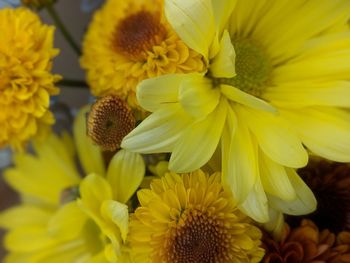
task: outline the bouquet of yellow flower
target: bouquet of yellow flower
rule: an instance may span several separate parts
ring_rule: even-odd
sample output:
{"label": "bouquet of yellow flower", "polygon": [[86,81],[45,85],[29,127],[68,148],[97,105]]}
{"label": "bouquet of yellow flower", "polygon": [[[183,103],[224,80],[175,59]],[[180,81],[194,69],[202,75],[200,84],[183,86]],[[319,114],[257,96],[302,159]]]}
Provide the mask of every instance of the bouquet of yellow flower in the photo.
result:
{"label": "bouquet of yellow flower", "polygon": [[[350,263],[350,0],[127,0],[83,1],[83,9],[94,12],[81,44],[76,42],[55,8],[57,0],[0,1],[0,81],[0,148],[11,147],[13,163],[3,171],[3,178],[20,196],[19,203],[0,212],[0,227],[7,230],[2,243],[7,252],[3,259],[5,263],[240,263]],[[54,120],[60,121],[54,109],[55,98],[62,86],[80,85],[88,89],[91,97],[82,108],[66,110],[74,117],[70,128],[53,129]],[[53,60],[60,53],[54,46],[54,31],[58,29],[79,57],[80,66],[86,73],[85,81],[68,81],[66,77],[52,73]],[[54,26],[43,23],[37,13],[44,9],[53,18]]]}

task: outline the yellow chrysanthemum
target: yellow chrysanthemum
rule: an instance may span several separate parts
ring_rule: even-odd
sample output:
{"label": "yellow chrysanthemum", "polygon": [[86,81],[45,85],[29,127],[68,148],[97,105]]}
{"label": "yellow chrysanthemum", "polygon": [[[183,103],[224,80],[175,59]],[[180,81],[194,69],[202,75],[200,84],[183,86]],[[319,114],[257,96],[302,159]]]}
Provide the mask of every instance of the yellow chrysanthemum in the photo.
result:
{"label": "yellow chrysanthemum", "polygon": [[223,189],[220,183],[220,172],[209,176],[200,170],[190,174],[179,175],[174,173],[167,173],[160,179],[154,180],[151,184],[151,189],[145,189],[138,191],[139,205],[131,219],[130,226],[130,241],[132,252],[136,262],[141,263],[153,262],[158,263],[204,263],[208,262],[217,263],[230,263],[234,262],[249,263],[259,262],[264,255],[264,251],[259,247],[261,243],[261,233],[259,229],[252,225],[248,217],[239,211],[236,206],[231,194]]}
{"label": "yellow chrysanthemum", "polygon": [[125,204],[141,183],[144,173],[145,167],[141,156],[121,150],[113,157],[107,169],[105,169],[101,151],[86,136],[85,116],[86,110],[82,110],[74,124],[75,141],[83,170],[88,176],[83,179],[79,173],[79,169],[75,164],[75,146],[70,136],[64,135],[61,139],[52,133],[43,144],[38,142],[34,144],[35,154],[24,153],[15,155],[15,166],[5,171],[5,178],[9,185],[19,192],[22,198],[21,204],[0,213],[0,226],[8,230],[4,240],[4,244],[9,253],[3,262],[10,263],[78,262],[87,263],[96,262],[100,263],[115,262],[117,258],[126,263],[130,260],[125,240],[128,230],[128,208]]}
{"label": "yellow chrysanthemum", "polygon": [[205,67],[201,55],[188,48],[179,38],[167,22],[163,14],[163,0],[150,0],[130,1],[108,0],[101,10],[96,12],[84,40],[83,47],[83,55],[81,59],[81,65],[87,72],[87,79],[94,96],[117,95],[128,101],[130,105],[136,106],[135,93],[136,85],[144,79],[169,73],[194,72],[202,72]]}
{"label": "yellow chrysanthemum", "polygon": [[122,147],[143,153],[171,152],[170,169],[177,172],[188,172],[197,169],[209,161],[221,141],[223,181],[226,187],[231,189],[241,209],[258,222],[269,221],[269,205],[287,214],[302,214],[312,212],[316,206],[316,201],[312,193],[292,168],[305,166],[309,158],[306,148],[314,153],[332,160],[343,162],[350,162],[350,112],[345,109],[350,107],[350,31],[347,23],[350,12],[350,4],[348,0],[330,1],[326,0],[266,1],[254,0],[222,1],[200,0],[165,0],[165,10],[168,20],[186,44],[204,56],[209,63],[209,70],[204,74],[172,74],[143,81],[138,88],[137,96],[141,106],[153,113],[123,140]]}
{"label": "yellow chrysanthemum", "polygon": [[58,89],[53,84],[61,78],[57,75],[51,75],[52,59],[58,54],[58,50],[53,48],[53,41],[54,27],[42,24],[39,18],[36,14],[25,8],[9,9],[5,8],[0,11],[0,112],[0,148],[9,144],[16,149],[21,149],[24,143],[34,136],[40,136],[47,132],[48,128],[54,121],[52,113],[48,110],[50,96],[58,93]]}

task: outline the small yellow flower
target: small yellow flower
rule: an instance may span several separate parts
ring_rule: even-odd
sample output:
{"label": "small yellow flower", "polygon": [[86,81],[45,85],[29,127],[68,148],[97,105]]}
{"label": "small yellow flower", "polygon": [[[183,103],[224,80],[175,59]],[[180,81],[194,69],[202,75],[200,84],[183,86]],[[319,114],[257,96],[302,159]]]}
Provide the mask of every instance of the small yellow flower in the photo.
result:
{"label": "small yellow flower", "polygon": [[[141,183],[145,169],[143,160],[140,155],[121,150],[114,156],[106,169],[100,148],[94,145],[86,135],[85,116],[87,109],[83,109],[79,114],[74,124],[74,141],[66,133],[61,139],[52,133],[44,143],[36,142],[34,146],[35,154],[23,153],[17,154],[15,158],[15,166],[6,170],[4,176],[7,183],[19,193],[22,199],[20,204],[0,213],[0,227],[8,230],[3,243],[9,252],[4,262],[10,263],[79,262],[86,263],[97,262],[101,263],[114,262],[117,258],[127,263],[129,259],[128,249],[125,244],[125,240],[128,230],[128,208],[125,204]],[[84,172],[89,175],[83,179],[80,175],[79,170],[75,163],[76,150]]]}
{"label": "small yellow flower", "polygon": [[163,5],[162,0],[151,0],[130,1],[108,0],[102,9],[96,13],[85,37],[83,45],[83,55],[81,59],[81,65],[87,72],[87,79],[92,91],[95,96],[103,96],[109,94],[117,95],[125,99],[133,106],[137,105],[135,98],[136,85],[144,79],[169,73],[200,72],[205,68],[201,55],[188,48],[178,37],[167,22],[163,14]]}
{"label": "small yellow flower", "polygon": [[238,210],[231,194],[223,189],[220,183],[220,172],[209,176],[200,170],[190,174],[179,175],[174,173],[169,173],[151,183],[151,189],[143,189],[138,192],[138,197],[141,205],[135,212],[131,219],[130,226],[130,242],[133,256],[138,263],[158,262],[167,263],[179,263],[186,262],[201,263],[206,262],[221,263],[242,262],[259,262],[264,254],[263,250],[259,247],[261,243],[261,233],[258,228],[252,225],[250,219]]}
{"label": "small yellow flower", "polygon": [[31,138],[35,136],[40,137],[47,132],[49,127],[54,121],[52,113],[48,110],[50,96],[58,94],[58,89],[53,85],[61,78],[57,75],[53,75],[50,73],[52,65],[52,59],[58,54],[58,50],[53,48],[53,41],[54,27],[42,24],[38,16],[29,10],[24,8],[19,8],[15,9],[4,9],[0,10],[0,107],[0,148],[9,144],[16,149],[21,149],[25,143]]}

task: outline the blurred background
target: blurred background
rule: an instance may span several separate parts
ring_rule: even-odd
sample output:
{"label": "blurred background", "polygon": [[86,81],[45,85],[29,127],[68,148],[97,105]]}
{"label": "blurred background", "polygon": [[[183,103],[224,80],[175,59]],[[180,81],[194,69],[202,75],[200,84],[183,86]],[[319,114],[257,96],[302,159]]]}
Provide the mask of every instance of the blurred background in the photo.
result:
{"label": "blurred background", "polygon": [[[89,12],[83,11],[81,5],[83,0],[58,0],[54,7],[60,16],[63,22],[74,37],[75,41],[81,45],[84,33],[85,32],[92,15],[92,11]],[[67,43],[59,30],[56,28],[55,37],[55,47],[60,49],[60,54],[55,58],[53,72],[62,75],[64,79],[80,80],[84,80],[84,73],[79,64],[79,58]],[[11,152],[8,148],[0,151],[0,211],[16,203],[18,199],[16,195],[11,189],[7,187],[2,178],[2,174],[5,168],[11,165]],[[61,87],[61,93],[57,98],[58,104],[62,103],[67,105],[72,109],[77,108],[87,103],[89,99],[89,93],[87,87]],[[48,24],[53,24],[52,20],[47,12],[44,10],[39,12],[39,14],[44,22]],[[0,247],[0,262],[1,262],[5,252],[2,245]],[[0,237],[2,242],[3,231],[1,232]]]}

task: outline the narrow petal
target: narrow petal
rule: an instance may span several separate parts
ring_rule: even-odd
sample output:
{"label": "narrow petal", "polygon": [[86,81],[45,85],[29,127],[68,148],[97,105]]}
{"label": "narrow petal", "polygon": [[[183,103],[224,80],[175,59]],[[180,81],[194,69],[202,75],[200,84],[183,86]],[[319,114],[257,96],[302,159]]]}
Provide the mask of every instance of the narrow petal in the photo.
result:
{"label": "narrow petal", "polygon": [[295,171],[294,169],[287,168],[286,170],[290,181],[292,184],[296,192],[296,199],[289,201],[285,201],[273,196],[268,197],[271,206],[286,214],[295,215],[302,215],[307,214],[313,212],[316,208],[317,202],[312,192]]}
{"label": "narrow petal", "polygon": [[213,13],[217,30],[220,33],[222,33],[224,29],[225,28],[230,16],[232,13],[237,2],[237,0],[221,0],[219,1],[215,0],[211,0],[212,7],[213,9]]}
{"label": "narrow petal", "polygon": [[[221,40],[220,43],[220,49],[219,51],[213,59],[210,65],[210,71],[214,77],[221,78],[231,78],[235,76],[236,75],[235,68],[235,62],[236,54],[234,48],[232,44],[231,39],[227,30],[225,30]],[[222,2],[220,1],[215,1],[218,2]]]}
{"label": "narrow petal", "polygon": [[[222,181],[225,187],[229,188],[232,192],[234,197],[238,203],[242,203],[248,196],[255,184],[258,174],[257,151],[257,146],[244,122],[238,122],[235,132],[223,138],[223,144],[230,145],[228,151],[224,149],[228,146],[223,146],[223,161],[222,166],[223,168]],[[234,115],[231,113],[231,119]]]}
{"label": "narrow petal", "polygon": [[260,223],[265,223],[269,221],[268,201],[261,183],[259,176],[257,176],[257,179],[254,186],[253,187],[245,200],[242,204],[238,206],[240,210],[241,210],[247,215],[256,221]]}
{"label": "narrow petal", "polygon": [[272,208],[269,208],[269,220],[268,222],[264,224],[264,229],[271,233],[275,239],[276,240],[280,240],[284,230],[285,223],[283,215],[281,212]]}
{"label": "narrow petal", "polygon": [[170,159],[169,165],[169,169],[180,173],[193,171],[199,168],[209,161],[215,150],[219,142],[223,129],[226,117],[227,109],[228,105],[225,99],[221,99],[216,109],[204,119],[194,123],[185,130],[175,146]]}
{"label": "narrow petal", "polygon": [[313,82],[300,82],[284,84],[280,86],[268,88],[264,93],[264,97],[270,101],[273,101],[274,105],[286,108],[299,108],[307,106],[322,106],[345,107],[350,108],[350,102],[350,82],[348,81],[338,81],[336,82],[321,83]]}
{"label": "narrow petal", "polygon": [[252,108],[264,111],[275,113],[277,113],[277,111],[272,105],[267,102],[249,94],[239,89],[232,86],[226,85],[221,85],[221,91],[228,99]]}
{"label": "narrow petal", "polygon": [[215,109],[219,102],[220,96],[220,89],[213,88],[211,79],[206,78],[199,74],[191,74],[192,78],[186,78],[181,84],[179,95],[179,100],[181,104],[187,113],[196,118],[200,118],[204,117],[210,113]]}
{"label": "narrow petal", "polygon": [[123,241],[125,242],[128,231],[128,221],[129,219],[128,206],[122,203],[112,200],[107,200],[105,201],[104,201],[101,207],[101,214],[106,218],[113,222],[117,226],[120,231],[121,236]]}
{"label": "narrow petal", "polygon": [[114,197],[113,199],[118,201],[122,203],[126,203],[140,185],[143,179],[145,172],[145,164],[140,154],[129,152],[123,149],[114,155],[108,167],[107,175],[107,179],[112,187]]}
{"label": "narrow petal", "polygon": [[78,238],[81,233],[82,229],[87,218],[86,214],[82,211],[80,207],[78,207],[77,203],[73,201],[65,205],[58,210],[52,217],[49,221],[48,226],[48,232],[52,237],[62,239],[71,239]]}
{"label": "narrow petal", "polygon": [[89,111],[89,107],[87,106],[82,108],[78,114],[75,120],[73,127],[74,138],[75,140],[79,159],[83,167],[86,174],[92,173],[96,173],[101,175],[105,174],[104,162],[100,148],[96,145],[94,145],[90,138],[87,136],[86,119],[86,115]]}
{"label": "narrow petal", "polygon": [[347,111],[339,109],[325,107],[311,108],[312,107],[289,111],[283,111],[282,114],[292,123],[298,132],[303,143],[313,152],[323,157],[334,161],[343,162],[350,162],[350,113]]}
{"label": "narrow petal", "polygon": [[86,212],[95,219],[99,220],[100,214],[100,209],[103,201],[107,200],[111,200],[113,197],[111,188],[107,181],[102,177],[95,174],[91,174],[84,178],[80,185],[80,194],[81,198],[78,201],[79,205],[81,205],[85,212]]}
{"label": "narrow petal", "polygon": [[121,147],[131,151],[145,153],[150,153],[171,152],[177,140],[180,136],[182,131],[193,121],[192,118],[185,113],[180,104],[174,104],[163,108],[153,113],[123,139]]}
{"label": "narrow petal", "polygon": [[213,40],[215,33],[215,23],[211,4],[211,0],[200,0],[196,1],[180,0],[165,0],[165,14],[169,22],[180,37],[189,47],[201,54],[206,58],[208,58],[209,49]]}
{"label": "narrow petal", "polygon": [[182,81],[187,78],[187,75],[181,74],[171,74],[169,75],[165,75],[145,80],[140,83],[137,88],[137,99],[139,103],[144,109],[148,111],[153,112],[157,110],[164,105],[178,102],[178,98],[179,88]]}
{"label": "narrow petal", "polygon": [[290,167],[297,168],[305,166],[308,160],[308,155],[302,144],[300,139],[296,133],[281,116],[277,116],[272,114],[243,107],[239,107],[239,112],[243,119],[247,122],[250,129],[257,139],[260,147],[265,154],[274,161],[280,164]]}
{"label": "narrow petal", "polygon": [[284,200],[289,201],[295,199],[296,195],[293,187],[283,166],[271,160],[268,156],[261,152],[259,155],[260,159],[260,175],[261,179],[265,192],[278,197]]}

